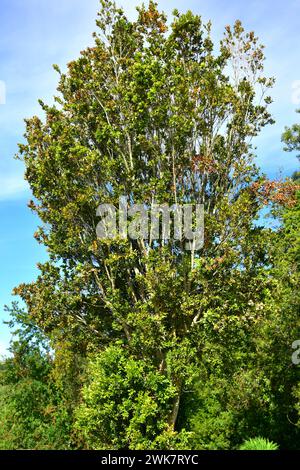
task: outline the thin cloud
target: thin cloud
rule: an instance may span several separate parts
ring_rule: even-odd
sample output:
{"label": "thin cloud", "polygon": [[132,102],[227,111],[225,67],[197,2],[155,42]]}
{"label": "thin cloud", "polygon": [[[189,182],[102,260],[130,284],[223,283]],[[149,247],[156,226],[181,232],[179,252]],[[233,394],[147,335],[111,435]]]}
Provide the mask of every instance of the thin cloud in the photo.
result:
{"label": "thin cloud", "polygon": [[10,176],[0,176],[0,201],[11,199],[23,196],[30,190],[27,183],[24,179],[22,175],[12,175]]}
{"label": "thin cloud", "polygon": [[0,344],[0,359],[4,357],[7,357],[9,354],[8,348],[8,344],[5,344],[5,343],[1,341]]}

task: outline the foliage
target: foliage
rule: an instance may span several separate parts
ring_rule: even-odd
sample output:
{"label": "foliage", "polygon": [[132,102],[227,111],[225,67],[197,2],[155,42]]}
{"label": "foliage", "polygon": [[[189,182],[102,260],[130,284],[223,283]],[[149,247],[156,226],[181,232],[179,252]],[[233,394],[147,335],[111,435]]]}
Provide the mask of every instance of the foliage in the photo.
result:
{"label": "foliage", "polygon": [[176,393],[176,389],[172,383],[171,378],[159,373],[153,366],[142,360],[130,357],[124,347],[118,346],[110,346],[101,354],[92,358],[87,369],[87,381],[83,390],[83,402],[77,410],[77,428],[86,437],[89,447],[95,449],[116,449],[120,448],[139,449],[152,449],[159,448],[162,443],[167,441],[173,446],[180,441],[168,424],[168,419]]}
{"label": "foliage", "polygon": [[[212,43],[210,23],[204,25],[201,16],[175,11],[170,22],[153,1],[139,8],[136,21],[130,21],[112,1],[101,1],[94,46],[84,50],[63,74],[56,65],[60,78],[54,106],[40,102],[45,117],[26,119],[25,143],[20,145],[20,155],[26,165],[26,178],[34,195],[28,206],[40,216],[41,224],[34,237],[47,248],[50,260],[40,265],[37,280],[14,289],[25,304],[26,311],[14,310],[13,316],[22,326],[13,349],[13,359],[5,360],[2,394],[9,393],[10,399],[2,408],[3,447],[121,449],[173,449],[182,448],[225,449],[238,448],[245,439],[264,434],[284,447],[295,448],[299,439],[299,393],[297,369],[291,365],[291,345],[299,331],[299,302],[297,293],[299,278],[299,209],[296,181],[269,182],[256,166],[251,140],[267,125],[273,122],[268,110],[271,99],[267,94],[274,80],[263,75],[264,51],[254,33],[245,31],[240,21],[226,28],[221,43]],[[126,196],[129,203],[142,203],[148,210],[156,203],[205,205],[205,242],[201,251],[187,250],[185,240],[130,239],[119,236],[102,240],[96,236],[98,204],[108,203],[118,206],[120,196]],[[260,223],[261,208],[270,207],[281,224],[276,231]],[[287,134],[284,139],[294,145],[295,137]]]}
{"label": "foliage", "polygon": [[250,439],[244,442],[244,443],[240,448],[240,450],[278,450],[278,445],[264,438],[258,437],[256,438]]}
{"label": "foliage", "polygon": [[[284,132],[282,135],[282,140],[285,144],[284,150],[290,152],[295,151],[299,152],[300,150],[300,124],[296,123],[298,124],[295,124],[290,127],[286,127]],[[300,181],[300,171],[295,171],[293,175],[293,179],[298,182]],[[296,155],[300,161],[300,154]],[[300,110],[297,110],[299,114]]]}
{"label": "foliage", "polygon": [[24,312],[19,310],[15,304],[11,312],[12,317],[11,326],[18,324],[19,328],[15,332],[17,338],[11,345],[11,356],[1,362],[0,380],[0,449],[65,449],[71,447],[71,424],[70,413],[64,398],[51,379],[52,360],[46,339],[38,328],[29,323]]}

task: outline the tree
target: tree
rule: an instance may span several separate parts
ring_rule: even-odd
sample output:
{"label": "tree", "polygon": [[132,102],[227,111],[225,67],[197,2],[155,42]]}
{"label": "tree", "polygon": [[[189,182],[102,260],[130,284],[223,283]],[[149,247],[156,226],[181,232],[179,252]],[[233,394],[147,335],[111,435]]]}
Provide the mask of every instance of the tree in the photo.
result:
{"label": "tree", "polygon": [[[49,106],[41,101],[45,120],[34,117],[26,121],[26,143],[20,146],[20,156],[26,164],[26,177],[35,198],[29,205],[40,217],[42,224],[36,234],[37,240],[48,248],[50,260],[40,266],[40,274],[35,282],[19,286],[16,291],[26,303],[29,317],[44,332],[51,337],[54,349],[60,345],[83,358],[90,354],[114,352],[114,345],[122,345],[126,358],[153,375],[157,381],[168,382],[173,392],[171,408],[165,407],[162,415],[170,434],[176,432],[182,397],[199,372],[199,361],[209,359],[211,350],[223,348],[222,367],[231,367],[237,354],[230,356],[239,343],[247,344],[253,326],[265,313],[261,307],[270,296],[266,243],[269,231],[254,224],[265,201],[280,190],[276,185],[270,188],[255,165],[251,139],[272,120],[267,108],[271,100],[265,93],[274,82],[263,75],[263,49],[253,32],[246,33],[238,20],[232,28],[228,26],[217,51],[210,37],[211,26],[189,11],[184,14],[174,11],[171,25],[153,2],[139,8],[137,21],[129,21],[122,10],[110,1],[101,1],[94,46],[83,51],[78,59],[68,64],[68,72],[62,73],[56,65],[60,78],[55,105]],[[186,251],[185,240],[151,240],[116,237],[103,240],[96,237],[97,216],[95,211],[100,203],[119,204],[119,196],[127,196],[129,202],[142,204],[149,209],[155,204],[203,204],[205,211],[205,243],[200,251]],[[146,414],[143,433],[140,438],[141,444],[149,439]],[[123,436],[128,418],[119,412]],[[102,411],[97,417],[103,430],[107,418]],[[89,388],[85,388],[83,399],[90,408]],[[100,370],[92,369],[95,377],[101,376],[102,362],[97,360]],[[160,430],[155,429],[152,436],[158,443]],[[115,434],[109,442],[120,442]],[[121,445],[131,447],[130,438]],[[263,96],[257,96],[258,84]],[[146,387],[141,396],[147,399]],[[211,372],[215,366],[208,360]]]}
{"label": "tree", "polygon": [[67,402],[56,386],[52,376],[53,362],[48,340],[34,323],[28,319],[27,313],[14,304],[11,310],[11,320],[9,324],[11,328],[19,327],[14,332],[14,338],[11,343],[10,351],[11,355],[1,362],[0,377],[0,405],[1,410],[0,417],[0,449],[69,449],[73,447],[71,431],[72,427],[71,414]]}
{"label": "tree", "polygon": [[[284,150],[290,152],[295,151],[299,152],[300,150],[300,126],[299,124],[295,124],[290,127],[286,127],[284,132],[282,135],[282,140],[285,144]],[[300,178],[300,173],[299,171],[295,171],[293,175],[293,179],[299,182]],[[296,156],[300,159],[300,153]],[[296,110],[299,114],[300,110]]]}

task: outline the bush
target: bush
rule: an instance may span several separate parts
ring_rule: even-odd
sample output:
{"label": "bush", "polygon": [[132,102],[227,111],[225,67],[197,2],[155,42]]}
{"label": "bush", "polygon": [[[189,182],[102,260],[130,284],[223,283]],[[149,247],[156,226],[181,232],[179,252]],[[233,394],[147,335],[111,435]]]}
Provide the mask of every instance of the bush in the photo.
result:
{"label": "bush", "polygon": [[278,450],[278,445],[273,442],[261,437],[256,437],[258,438],[252,438],[245,441],[240,448],[240,450]]}
{"label": "bush", "polygon": [[77,420],[76,427],[78,432],[85,437],[87,447],[93,449],[125,449],[186,448],[186,439],[188,438],[183,431],[177,433],[168,427],[168,418],[171,412],[176,391],[169,377],[160,373],[147,362],[130,356],[126,350],[118,346],[111,346],[91,359],[87,371],[88,383],[83,386],[82,402],[76,412]]}

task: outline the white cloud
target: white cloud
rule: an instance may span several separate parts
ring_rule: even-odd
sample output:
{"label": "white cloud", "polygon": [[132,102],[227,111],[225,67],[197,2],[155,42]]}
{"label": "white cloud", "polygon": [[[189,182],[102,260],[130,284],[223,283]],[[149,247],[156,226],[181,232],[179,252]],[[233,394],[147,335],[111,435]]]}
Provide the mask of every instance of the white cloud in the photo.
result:
{"label": "white cloud", "polygon": [[4,81],[0,80],[0,105],[4,105],[6,102],[6,85]]}
{"label": "white cloud", "polygon": [[9,354],[8,348],[8,344],[3,343],[5,342],[0,342],[0,359],[4,356],[8,356]]}
{"label": "white cloud", "polygon": [[5,200],[14,198],[24,196],[29,189],[27,182],[24,179],[22,175],[16,175],[4,176],[6,177],[0,175],[0,200]]}

